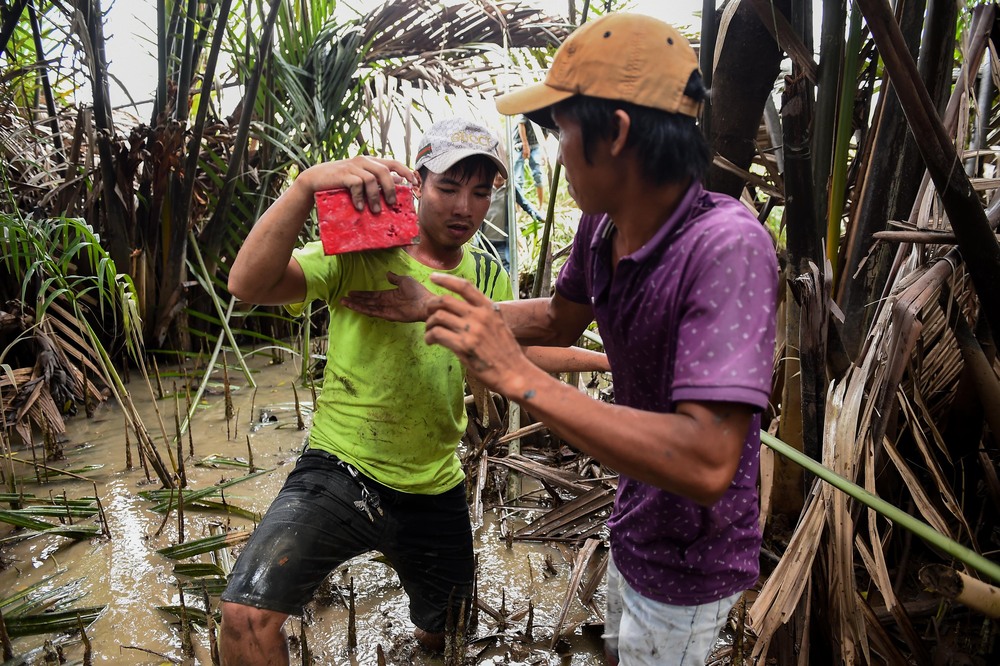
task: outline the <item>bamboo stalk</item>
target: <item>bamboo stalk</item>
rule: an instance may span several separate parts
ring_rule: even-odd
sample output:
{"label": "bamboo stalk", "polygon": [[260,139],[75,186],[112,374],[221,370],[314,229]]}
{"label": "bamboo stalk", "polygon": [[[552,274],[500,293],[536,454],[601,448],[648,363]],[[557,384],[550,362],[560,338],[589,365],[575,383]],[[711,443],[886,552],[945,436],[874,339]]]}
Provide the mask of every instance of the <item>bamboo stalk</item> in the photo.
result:
{"label": "bamboo stalk", "polygon": [[[105,374],[104,381],[122,408],[127,420],[135,429],[137,437],[137,447],[140,451],[140,457],[148,480],[150,478],[147,463],[152,466],[161,483],[168,488],[173,484],[171,477],[152,441],[149,437],[143,438],[142,421],[136,410],[129,393],[106,350],[100,342],[95,331],[86,319],[77,317],[94,351],[96,351],[101,361],[100,368]],[[166,431],[155,402],[154,406],[164,439],[167,439]],[[151,385],[144,363],[139,363],[147,385]],[[128,369],[128,364],[124,363],[124,368]]]}
{"label": "bamboo stalk", "polygon": [[[142,442],[140,433],[138,429],[140,424],[136,424],[136,428],[135,432],[137,437],[136,447],[141,466],[143,470],[145,478],[147,482],[151,480],[151,477],[144,450],[142,446]],[[172,487],[172,483],[167,485],[167,487]]]}
{"label": "bamboo stalk", "polygon": [[[51,472],[77,479],[90,482],[92,480],[70,471],[48,466],[41,463],[19,459],[11,455],[5,455],[0,457],[4,457],[10,461],[39,468],[43,468],[46,472]],[[10,472],[13,476],[13,471]]]}
{"label": "bamboo stalk", "polygon": [[176,444],[176,456],[177,454],[176,466],[178,478],[178,486],[183,489],[187,487],[186,473],[184,460],[183,445],[183,439],[181,434],[179,401],[176,384],[174,383],[175,424],[176,432],[175,440]]}
{"label": "bamboo stalk", "polygon": [[232,392],[230,379],[228,371],[228,365],[227,354],[223,350],[223,360],[222,364],[224,389],[225,417],[227,421],[227,427],[234,415],[234,410],[232,398]]}
{"label": "bamboo stalk", "polygon": [[1000,588],[971,577],[964,573],[942,564],[932,564],[922,568],[918,574],[921,581],[930,591],[975,610],[993,619],[1000,618]]}
{"label": "bamboo stalk", "polygon": [[249,471],[251,474],[257,471],[254,465],[253,453],[251,443],[250,437],[248,434],[246,437],[247,444],[248,458]]}
{"label": "bamboo stalk", "polygon": [[177,516],[178,520],[178,545],[183,544],[185,540],[184,529],[184,495],[183,488],[179,486],[178,491]]}
{"label": "bamboo stalk", "polygon": [[[163,520],[155,532],[154,535],[158,537],[164,529],[170,517],[173,504],[173,495],[176,488],[172,485],[168,488],[170,495],[167,507],[164,513]],[[179,493],[181,489],[176,489]]]}
{"label": "bamboo stalk", "polygon": [[101,523],[104,536],[110,540],[111,538],[111,533],[106,514],[99,496],[96,482],[93,482],[94,493],[95,501],[97,505],[99,519]]}
{"label": "bamboo stalk", "polygon": [[[192,458],[194,458],[195,454],[193,439],[193,428],[189,427],[187,430],[187,434],[189,447],[189,453]],[[191,399],[190,386],[189,384],[185,384],[186,404],[187,413],[192,413],[193,407]]]}
{"label": "bamboo stalk", "polygon": [[158,399],[163,399],[164,395],[161,376],[158,365],[155,355],[152,358],[154,369],[154,376],[156,380],[157,394]]}
{"label": "bamboo stalk", "polygon": [[912,532],[917,536],[972,568],[1000,582],[1000,565],[987,559],[981,555],[954,541],[945,537],[926,524],[848,480],[824,467],[768,433],[761,431],[761,442],[798,465],[806,469],[826,482],[872,509],[895,524]]}
{"label": "bamboo stalk", "polygon": [[130,470],[133,469],[133,463],[131,446],[129,430],[127,422],[126,422],[124,430],[125,434],[125,443],[126,465],[126,470]]}

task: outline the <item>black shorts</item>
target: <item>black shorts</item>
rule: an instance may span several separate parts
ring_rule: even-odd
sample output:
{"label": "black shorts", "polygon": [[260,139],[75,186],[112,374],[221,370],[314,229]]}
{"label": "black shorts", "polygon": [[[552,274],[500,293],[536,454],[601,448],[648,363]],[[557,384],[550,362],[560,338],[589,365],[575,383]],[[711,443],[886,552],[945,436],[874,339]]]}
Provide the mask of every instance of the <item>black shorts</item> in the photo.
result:
{"label": "black shorts", "polygon": [[474,574],[473,543],[464,483],[439,495],[422,495],[398,492],[362,475],[354,477],[346,466],[334,456],[317,450],[305,451],[237,560],[222,600],[298,616],[321,583],[334,569],[353,557],[378,549],[395,568],[410,602],[410,618],[418,628],[431,632],[444,631],[449,615],[449,606],[457,611],[450,616],[456,619],[463,600],[469,608]]}

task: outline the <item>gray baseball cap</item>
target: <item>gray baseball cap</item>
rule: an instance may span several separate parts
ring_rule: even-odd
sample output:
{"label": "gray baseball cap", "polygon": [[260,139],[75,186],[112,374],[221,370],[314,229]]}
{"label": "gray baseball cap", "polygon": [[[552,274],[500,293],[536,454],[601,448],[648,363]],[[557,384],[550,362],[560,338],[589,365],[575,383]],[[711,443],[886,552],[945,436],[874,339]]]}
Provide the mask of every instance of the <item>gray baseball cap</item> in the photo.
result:
{"label": "gray baseball cap", "polygon": [[482,155],[490,159],[497,167],[505,179],[508,175],[506,166],[500,156],[500,143],[493,133],[483,126],[461,118],[450,118],[434,123],[421,138],[416,158],[416,168],[426,166],[430,172],[440,174],[446,172],[461,160],[474,155]]}

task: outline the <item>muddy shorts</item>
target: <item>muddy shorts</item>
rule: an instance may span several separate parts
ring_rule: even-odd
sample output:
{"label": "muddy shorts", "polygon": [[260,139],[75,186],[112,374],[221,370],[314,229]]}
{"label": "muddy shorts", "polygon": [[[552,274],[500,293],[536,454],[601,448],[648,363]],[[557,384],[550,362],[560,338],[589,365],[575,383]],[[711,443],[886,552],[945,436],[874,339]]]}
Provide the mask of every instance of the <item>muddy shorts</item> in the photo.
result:
{"label": "muddy shorts", "polygon": [[419,495],[396,491],[368,478],[328,453],[308,449],[300,458],[238,559],[221,600],[298,616],[323,580],[336,568],[351,558],[373,550],[380,551],[394,568],[410,601],[410,618],[417,627],[433,633],[445,630],[450,607],[457,609],[471,598],[474,566],[472,532],[463,483],[440,495]]}

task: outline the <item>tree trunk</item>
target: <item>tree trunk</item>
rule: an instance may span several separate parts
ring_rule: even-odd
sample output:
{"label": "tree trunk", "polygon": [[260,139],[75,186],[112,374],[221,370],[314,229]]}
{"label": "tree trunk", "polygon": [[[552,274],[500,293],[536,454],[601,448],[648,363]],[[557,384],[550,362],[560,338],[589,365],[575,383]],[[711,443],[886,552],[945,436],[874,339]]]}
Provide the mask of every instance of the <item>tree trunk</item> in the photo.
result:
{"label": "tree trunk", "polygon": [[[743,1],[718,32],[721,47],[712,78],[712,102],[709,140],[713,153],[725,158],[741,169],[748,169],[755,154],[754,140],[761,122],[765,101],[772,92],[779,73],[783,53],[753,8]],[[706,188],[739,198],[745,184],[742,177],[713,166],[706,175]],[[789,15],[792,0],[775,0],[774,9],[785,16]]]}
{"label": "tree trunk", "polygon": [[[953,168],[961,163],[953,139],[944,128],[927,90],[920,81],[915,62],[906,51],[902,35],[887,6],[876,0],[857,0],[885,62],[885,68],[894,85],[919,148],[942,201],[995,341],[1000,333],[1000,291],[995,288],[1000,282],[1000,247],[987,219],[983,207],[964,170]],[[973,30],[992,29],[993,5],[980,5],[974,11]]]}
{"label": "tree trunk", "polygon": [[[868,167],[859,183],[845,245],[844,270],[840,273],[838,301],[845,314],[842,337],[849,355],[855,359],[869,328],[875,309],[871,305],[880,298],[891,268],[895,246],[874,241],[874,234],[887,228],[890,221],[908,218],[920,185],[920,175],[924,167],[893,86],[884,84],[881,106],[876,115],[875,130],[869,134],[872,144],[867,152],[876,155],[894,155],[893,159],[870,159],[866,161]],[[900,26],[910,54],[915,56],[919,44],[925,6],[923,0],[907,0],[903,5]],[[954,29],[942,33],[953,35],[947,49],[952,49]],[[950,57],[946,60],[949,79],[951,74]],[[929,49],[938,55],[939,49]]]}
{"label": "tree trunk", "polygon": [[[90,0],[78,4],[84,18],[87,42],[91,47],[86,58],[93,86],[94,118],[97,129],[97,144],[100,160],[102,199],[106,225],[105,232],[109,253],[120,270],[127,270],[133,244],[131,230],[134,225],[134,213],[131,204],[131,183],[119,190],[112,143],[115,132],[111,116],[103,26],[103,13],[99,0]],[[122,198],[126,193],[130,197],[128,201]]]}
{"label": "tree trunk", "polygon": [[271,0],[269,12],[264,24],[253,73],[247,82],[245,95],[242,105],[242,113],[236,137],[232,147],[233,151],[223,187],[216,209],[201,231],[200,238],[204,246],[204,254],[211,260],[218,255],[226,228],[228,207],[234,193],[236,180],[241,177],[243,159],[247,146],[257,93],[266,62],[270,57],[274,27],[281,1]]}

